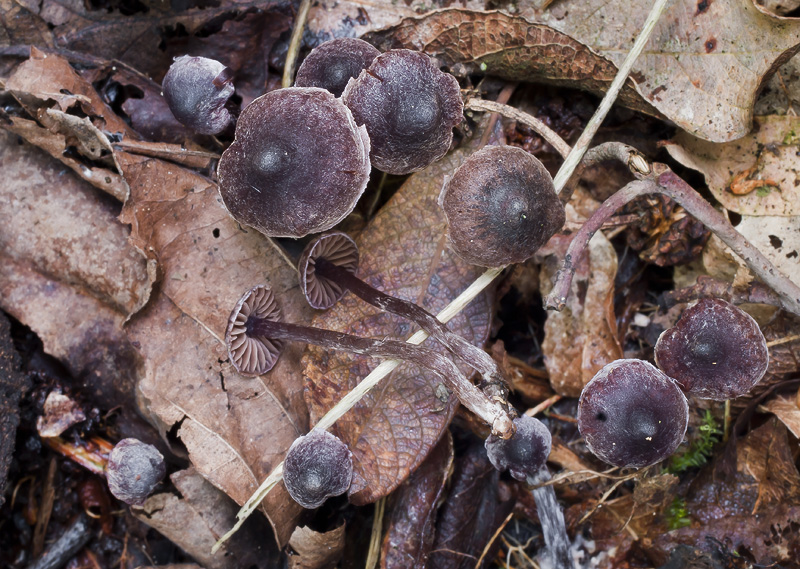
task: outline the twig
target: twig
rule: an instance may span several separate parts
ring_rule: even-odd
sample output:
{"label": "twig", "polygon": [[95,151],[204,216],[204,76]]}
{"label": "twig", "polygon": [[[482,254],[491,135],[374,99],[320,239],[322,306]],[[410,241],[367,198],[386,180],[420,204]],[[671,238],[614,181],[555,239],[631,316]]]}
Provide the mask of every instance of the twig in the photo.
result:
{"label": "twig", "polygon": [[631,146],[620,142],[611,141],[597,145],[588,150],[577,168],[564,187],[559,196],[560,200],[565,204],[569,201],[577,185],[584,170],[588,167],[609,160],[615,160],[620,162],[638,178],[648,175],[651,171],[651,167],[648,161],[638,150]]}
{"label": "twig", "polygon": [[56,569],[66,564],[92,537],[88,518],[82,512],[76,519],[47,550],[41,557],[27,567],[27,569]]}
{"label": "twig", "polygon": [[493,544],[497,538],[502,532],[513,517],[515,512],[511,511],[505,519],[500,525],[485,546],[479,558],[475,565],[475,569],[479,569],[483,561],[490,550]]}
{"label": "twig", "polygon": [[367,558],[365,565],[365,569],[373,569],[376,567],[380,557],[381,543],[381,539],[383,531],[383,523],[386,500],[386,497],[382,497],[375,505],[374,516]]}
{"label": "twig", "polygon": [[541,121],[530,115],[511,106],[492,101],[474,98],[468,100],[465,104],[465,110],[482,111],[496,113],[526,125],[540,135],[565,158],[570,152],[570,147],[561,137]]}
{"label": "twig", "polygon": [[311,4],[311,0],[302,0],[299,6],[288,48],[283,73],[281,86],[284,88],[290,87],[293,82],[294,69],[296,60],[298,55],[307,18]]}
{"label": "twig", "polygon": [[684,181],[663,165],[656,165],[660,171],[644,179],[631,182],[609,198],[601,205],[576,234],[567,251],[562,268],[558,271],[553,289],[545,301],[546,309],[561,311],[564,307],[575,270],[575,263],[586,248],[591,237],[614,212],[634,199],[643,195],[662,194],[672,199],[712,231],[742,259],[754,274],[770,287],[780,298],[782,307],[795,314],[800,314],[800,288],[783,274],[755,247],[748,241],[716,210],[701,196]]}
{"label": "twig", "polygon": [[651,33],[669,0],[656,0],[633,46],[623,62],[603,99],[592,117],[559,170],[554,180],[555,189],[558,194],[564,187],[583,157],[593,137],[608,113],[628,77],[633,65],[643,49]]}

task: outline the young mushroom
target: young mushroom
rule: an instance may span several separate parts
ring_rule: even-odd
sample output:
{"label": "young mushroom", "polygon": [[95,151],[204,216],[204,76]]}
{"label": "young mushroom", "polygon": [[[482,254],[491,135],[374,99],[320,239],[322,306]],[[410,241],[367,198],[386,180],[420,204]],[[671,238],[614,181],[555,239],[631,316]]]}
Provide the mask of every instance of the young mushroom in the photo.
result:
{"label": "young mushroom", "polygon": [[257,286],[247,292],[237,303],[230,317],[225,337],[231,363],[241,375],[253,376],[263,374],[270,370],[277,361],[281,341],[297,341],[332,349],[382,358],[388,358],[410,362],[432,371],[442,378],[445,384],[467,408],[491,426],[492,432],[504,438],[510,437],[514,427],[506,409],[496,401],[491,400],[465,377],[451,360],[434,351],[401,341],[364,338],[344,333],[280,322],[280,312],[277,308],[271,290],[264,286]]}
{"label": "young mushroom", "polygon": [[105,473],[109,489],[116,498],[130,505],[142,505],[165,475],[166,469],[163,457],[157,449],[153,446],[133,438],[128,438],[120,441],[113,449],[109,455]]}
{"label": "young mushroom", "polygon": [[487,267],[498,267],[527,260],[563,226],[565,219],[565,210],[554,189],[552,178],[539,160],[520,148],[508,146],[489,146],[471,155],[455,172],[443,189],[439,202],[447,218],[449,243],[455,252],[469,263]]}
{"label": "young mushroom", "polygon": [[220,194],[231,215],[239,222],[253,227],[268,237],[299,237],[329,229],[343,219],[353,210],[369,179],[370,167],[369,156],[370,144],[365,127],[356,125],[349,110],[329,92],[318,88],[288,88],[270,92],[255,100],[242,112],[236,125],[235,140],[222,156],[218,168]]}
{"label": "young mushroom", "polygon": [[747,393],[759,382],[766,372],[769,362],[769,355],[766,340],[754,318],[735,306],[719,299],[702,299],[698,303],[684,311],[676,325],[662,333],[655,346],[655,357],[657,365],[669,376],[675,379],[685,392],[701,398],[721,401],[738,397]]}
{"label": "young mushroom", "polygon": [[551,450],[552,440],[551,434],[539,419],[523,415],[514,419],[515,431],[514,435],[507,440],[491,435],[486,439],[485,444],[487,454],[493,466],[500,471],[508,470],[512,477],[518,480],[523,481],[536,477],[544,466]]}
{"label": "young mushroom", "polygon": [[328,90],[337,97],[341,96],[349,80],[358,76],[363,69],[367,68],[380,53],[375,47],[365,41],[355,38],[344,37],[334,39],[323,43],[311,51],[298,69],[295,79],[295,87],[318,87]]}
{"label": "young mushroom", "polygon": [[348,83],[342,95],[343,101],[353,113],[357,123],[365,125],[370,137],[372,148],[370,156],[374,167],[391,174],[407,174],[424,168],[444,156],[453,141],[452,129],[462,120],[463,106],[458,83],[454,77],[439,70],[427,55],[411,50],[399,49],[389,51],[376,57],[370,66]]}
{"label": "young mushroom", "polygon": [[213,135],[221,132],[232,122],[232,117],[225,105],[234,92],[231,71],[221,63],[215,60],[203,57],[181,56],[176,59],[170,67],[162,82],[163,95],[172,113],[180,123],[202,134]]}
{"label": "young mushroom", "polygon": [[584,388],[580,397],[577,416],[578,428],[591,452],[604,461],[617,466],[639,468],[657,463],[671,455],[683,440],[688,424],[688,401],[675,381],[647,362],[634,359],[616,360],[602,368]]}
{"label": "young mushroom", "polygon": [[291,497],[304,508],[311,509],[321,506],[327,498],[340,495],[347,491],[351,483],[353,469],[352,454],[347,445],[334,435],[324,430],[314,429],[310,433],[295,440],[291,446],[285,458],[284,464],[283,481]]}
{"label": "young mushroom", "polygon": [[449,350],[479,372],[486,380],[506,385],[495,361],[483,350],[471,344],[460,335],[452,331],[433,315],[415,303],[389,295],[377,289],[355,276],[359,255],[355,242],[346,234],[339,231],[320,236],[309,243],[300,258],[298,270],[301,289],[312,308],[327,309],[334,305],[348,290],[372,306],[414,322]]}

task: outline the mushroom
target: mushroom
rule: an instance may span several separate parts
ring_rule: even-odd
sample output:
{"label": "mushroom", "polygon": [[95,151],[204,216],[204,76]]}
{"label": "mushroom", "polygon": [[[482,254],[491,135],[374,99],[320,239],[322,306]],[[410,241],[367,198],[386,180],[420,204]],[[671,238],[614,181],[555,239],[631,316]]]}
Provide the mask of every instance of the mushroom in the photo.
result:
{"label": "mushroom", "polygon": [[237,123],[234,141],[221,157],[218,168],[220,194],[231,215],[240,223],[251,226],[267,236],[280,237],[299,237],[329,229],[340,221],[352,211],[368,182],[370,170],[369,154],[370,144],[365,128],[356,125],[349,110],[329,92],[318,88],[288,88],[270,92],[252,102],[242,113]]}
{"label": "mushroom", "polygon": [[221,132],[232,122],[232,117],[225,105],[234,92],[231,70],[216,60],[202,57],[182,56],[176,59],[170,67],[162,82],[163,95],[172,113],[180,123],[202,134],[213,135]]}
{"label": "mushroom", "polygon": [[291,497],[304,508],[311,509],[321,506],[327,498],[340,495],[347,491],[351,483],[353,469],[352,454],[347,445],[334,435],[325,430],[315,429],[295,440],[289,449],[284,462],[283,481]]}
{"label": "mushroom", "polygon": [[511,476],[518,480],[523,481],[536,477],[544,466],[550,453],[552,442],[551,434],[542,422],[533,417],[523,415],[513,420],[515,428],[514,436],[506,440],[491,435],[486,439],[485,444],[488,457],[495,468],[501,471],[509,470]]}
{"label": "mushroom", "polygon": [[142,505],[165,475],[166,469],[163,456],[154,446],[133,438],[122,439],[114,448],[109,455],[105,473],[109,489],[116,498],[130,505]]}
{"label": "mushroom", "polygon": [[488,146],[468,157],[445,185],[439,200],[447,219],[449,243],[452,249],[467,262],[486,267],[498,267],[526,261],[564,225],[565,210],[555,191],[551,176],[539,160],[520,148],[508,146]]}
{"label": "mushroom", "polygon": [[623,359],[607,364],[587,383],[580,396],[577,417],[578,427],[590,451],[604,461],[620,467],[642,467],[657,463],[672,454],[683,440],[688,424],[688,401],[676,382],[648,362],[634,359]]}
{"label": "mushroom", "polygon": [[280,341],[297,341],[332,349],[367,355],[372,357],[389,358],[410,362],[432,371],[442,378],[445,384],[467,408],[490,425],[493,433],[507,439],[513,432],[513,424],[505,408],[496,401],[491,400],[479,389],[466,379],[455,364],[449,359],[434,351],[401,341],[364,338],[344,333],[279,322],[279,310],[258,308],[273,305],[275,301],[270,289],[260,285],[249,290],[237,303],[230,317],[225,337],[231,363],[237,371],[243,375],[253,376],[265,373],[273,367],[277,360],[278,353],[273,353],[273,348]]}
{"label": "mushroom", "polygon": [[684,311],[676,325],[662,333],[655,346],[655,359],[658,366],[669,376],[675,379],[686,392],[701,398],[721,401],[738,397],[747,393],[762,379],[769,365],[769,354],[766,340],[755,320],[749,315],[734,305],[719,299],[702,299],[698,303]]}
{"label": "mushroom", "polygon": [[454,77],[439,70],[427,55],[412,50],[398,49],[388,51],[375,58],[370,66],[348,83],[342,95],[343,102],[350,108],[357,123],[365,125],[372,144],[371,159],[374,167],[391,174],[407,174],[424,168],[445,155],[453,140],[452,128],[462,121],[463,106],[458,83]]}
{"label": "mushroom", "polygon": [[347,289],[372,306],[414,322],[449,350],[479,372],[488,381],[493,381],[505,386],[505,381],[495,361],[483,350],[471,344],[460,335],[452,331],[433,315],[415,303],[391,296],[369,285],[354,275],[359,259],[358,247],[346,233],[333,232],[319,237],[308,244],[300,258],[298,270],[301,289],[312,307],[319,309],[326,309],[334,305]]}
{"label": "mushroom", "polygon": [[344,37],[334,39],[323,43],[311,51],[298,69],[295,79],[295,87],[317,87],[325,89],[339,97],[350,79],[358,76],[363,69],[367,68],[380,53],[375,47],[365,41],[355,38]]}

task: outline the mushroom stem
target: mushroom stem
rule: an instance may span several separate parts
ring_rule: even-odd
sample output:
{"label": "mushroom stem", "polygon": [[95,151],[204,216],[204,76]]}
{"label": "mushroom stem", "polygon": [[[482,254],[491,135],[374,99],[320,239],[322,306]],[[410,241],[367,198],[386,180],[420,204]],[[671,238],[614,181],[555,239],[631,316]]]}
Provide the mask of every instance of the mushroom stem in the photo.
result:
{"label": "mushroom stem", "polygon": [[751,271],[775,292],[780,299],[782,308],[800,316],[800,288],[775,267],[764,254],[743,237],[732,225],[697,192],[664,165],[654,164],[654,173],[646,178],[629,183],[609,198],[597,209],[576,234],[568,249],[562,266],[558,273],[552,290],[545,300],[546,309],[561,311],[564,307],[576,268],[575,262],[583,252],[594,234],[617,210],[638,197],[653,194],[662,194],[674,200],[715,234],[743,260]]}
{"label": "mushroom stem", "polygon": [[376,357],[397,359],[413,363],[431,370],[442,378],[447,388],[453,392],[464,406],[490,425],[494,434],[503,438],[509,438],[513,433],[513,425],[508,413],[500,403],[491,400],[462,374],[453,361],[431,350],[396,340],[380,340],[365,338],[344,333],[258,318],[250,317],[245,324],[249,336],[264,337],[276,340],[295,341],[308,343],[331,349],[351,352]]}
{"label": "mushroom stem", "polygon": [[453,332],[433,315],[415,303],[389,295],[373,287],[357,277],[351,272],[323,258],[318,258],[315,262],[315,269],[318,275],[336,282],[366,302],[378,308],[414,322],[455,355],[475,369],[488,381],[505,383],[502,375],[495,361],[486,352],[470,343],[462,336]]}

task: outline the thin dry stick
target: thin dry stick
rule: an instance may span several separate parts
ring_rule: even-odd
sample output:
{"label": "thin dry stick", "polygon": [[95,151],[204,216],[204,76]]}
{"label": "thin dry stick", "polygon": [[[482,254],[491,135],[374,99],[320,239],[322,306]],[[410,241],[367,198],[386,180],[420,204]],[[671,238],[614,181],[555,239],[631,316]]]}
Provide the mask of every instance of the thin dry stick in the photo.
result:
{"label": "thin dry stick", "polygon": [[575,270],[575,264],[594,234],[617,210],[638,197],[653,194],[662,194],[672,199],[719,237],[732,251],[744,261],[750,270],[776,293],[781,301],[782,307],[791,312],[800,315],[800,288],[776,268],[763,253],[738,233],[728,220],[683,180],[660,164],[661,174],[655,173],[647,178],[629,183],[605,201],[593,214],[575,235],[567,251],[562,268],[558,271],[552,291],[545,300],[545,308],[558,311],[564,308]]}
{"label": "thin dry stick", "polygon": [[792,335],[788,336],[768,342],[767,344],[767,348],[795,341],[800,339],[800,335]]}
{"label": "thin dry stick", "polygon": [[383,531],[383,523],[386,500],[386,497],[382,497],[376,504],[374,512],[374,517],[368,552],[368,556],[365,565],[365,569],[373,569],[376,567],[380,557],[381,543],[381,539]]}
{"label": "thin dry stick", "polygon": [[[349,410],[368,392],[401,363],[397,360],[386,360],[379,365],[320,419],[315,426],[316,429],[328,429]],[[218,551],[222,544],[235,534],[244,522],[253,512],[274,486],[282,480],[283,474],[283,462],[281,462],[270,474],[238,512],[236,525],[216,542],[212,549],[212,553]],[[487,287],[502,270],[502,267],[489,270],[483,274],[437,315],[437,319],[445,323],[452,319],[482,291]],[[412,344],[419,344],[429,336],[423,331],[418,331],[406,341]]]}
{"label": "thin dry stick", "polygon": [[630,51],[621,65],[618,72],[598,108],[573,147],[571,152],[558,172],[554,180],[555,189],[558,194],[566,184],[583,157],[591,141],[611,108],[624,84],[635,62],[649,38],[651,33],[669,0],[656,0],[646,20],[640,33]]}
{"label": "thin dry stick", "polygon": [[302,0],[298,10],[287,52],[282,79],[281,86],[284,88],[290,87],[293,82],[293,77],[295,64],[300,47],[304,29],[311,4],[311,0]]}
{"label": "thin dry stick", "polygon": [[492,101],[474,98],[468,100],[465,105],[465,110],[470,110],[497,113],[506,117],[517,121],[527,126],[540,135],[565,158],[568,156],[571,150],[568,144],[556,133],[548,127],[540,120],[530,115],[511,106]]}
{"label": "thin dry stick", "polygon": [[502,532],[513,517],[515,512],[511,511],[495,532],[485,546],[478,560],[475,565],[475,569],[479,569],[484,559],[488,553],[492,545],[497,538]]}

